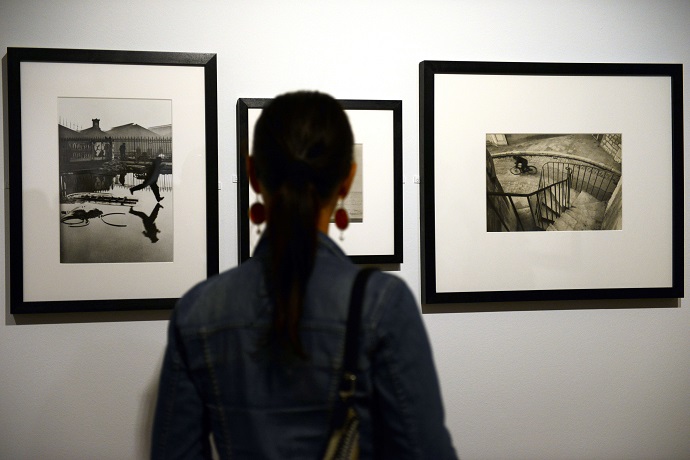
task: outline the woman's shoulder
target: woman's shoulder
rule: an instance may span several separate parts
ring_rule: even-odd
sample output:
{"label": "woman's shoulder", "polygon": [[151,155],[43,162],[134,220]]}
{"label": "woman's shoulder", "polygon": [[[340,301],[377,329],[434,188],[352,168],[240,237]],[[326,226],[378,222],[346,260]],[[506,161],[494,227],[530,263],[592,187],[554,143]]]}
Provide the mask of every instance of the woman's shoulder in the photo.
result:
{"label": "woman's shoulder", "polygon": [[241,265],[224,271],[198,283],[188,290],[178,301],[175,307],[175,314],[178,325],[184,327],[200,327],[206,324],[219,324],[223,320],[229,320],[228,315],[235,314],[243,311],[248,313],[251,309],[243,308],[244,309],[233,308],[233,305],[250,305],[259,295],[263,278],[256,262],[251,259]]}
{"label": "woman's shoulder", "polygon": [[380,310],[382,314],[390,309],[396,309],[399,313],[402,309],[409,310],[418,311],[417,302],[412,291],[407,283],[401,278],[395,275],[378,270],[374,270],[369,279],[367,285],[367,297],[377,310]]}

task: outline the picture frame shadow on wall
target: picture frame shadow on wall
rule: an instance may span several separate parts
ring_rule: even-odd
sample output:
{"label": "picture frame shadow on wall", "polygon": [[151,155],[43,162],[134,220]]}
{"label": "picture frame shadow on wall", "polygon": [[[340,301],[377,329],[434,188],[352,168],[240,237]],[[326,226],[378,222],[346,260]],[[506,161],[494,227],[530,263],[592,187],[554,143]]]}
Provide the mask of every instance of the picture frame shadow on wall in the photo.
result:
{"label": "picture frame shadow on wall", "polygon": [[170,309],[188,288],[219,271],[217,168],[218,143],[217,116],[217,69],[216,54],[134,51],[36,48],[7,48],[9,152],[7,160],[9,175],[9,282],[11,314]]}
{"label": "picture frame shadow on wall", "polygon": [[[421,61],[420,66],[421,252],[423,304],[457,304],[453,311],[469,311],[491,303],[550,300],[559,301],[599,299],[677,299],[683,297],[683,143],[682,64],[620,64]],[[565,308],[592,308],[607,302],[573,302]],[[552,308],[553,302],[530,303],[530,309]]]}
{"label": "picture frame shadow on wall", "polygon": [[[355,138],[354,157],[358,164],[356,177],[344,205],[350,216],[350,223],[343,236],[343,240],[339,238],[340,233],[332,221],[329,233],[355,264],[399,264],[403,260],[402,237],[402,100],[339,100],[350,121]],[[237,169],[239,174],[238,207],[239,263],[249,259],[260,237],[256,227],[250,224],[248,213],[249,207],[257,198],[249,184],[244,160],[250,152],[255,124],[262,110],[273,99],[267,98],[240,98],[237,102]]]}

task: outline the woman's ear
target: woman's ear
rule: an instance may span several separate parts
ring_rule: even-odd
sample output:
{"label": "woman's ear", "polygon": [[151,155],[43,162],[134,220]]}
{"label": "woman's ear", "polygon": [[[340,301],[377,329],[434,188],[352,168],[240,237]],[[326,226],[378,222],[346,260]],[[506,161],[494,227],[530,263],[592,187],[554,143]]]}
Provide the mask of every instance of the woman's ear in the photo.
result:
{"label": "woman's ear", "polygon": [[246,169],[250,184],[255,193],[261,193],[261,185],[257,177],[254,164],[253,157],[247,156],[245,161]]}

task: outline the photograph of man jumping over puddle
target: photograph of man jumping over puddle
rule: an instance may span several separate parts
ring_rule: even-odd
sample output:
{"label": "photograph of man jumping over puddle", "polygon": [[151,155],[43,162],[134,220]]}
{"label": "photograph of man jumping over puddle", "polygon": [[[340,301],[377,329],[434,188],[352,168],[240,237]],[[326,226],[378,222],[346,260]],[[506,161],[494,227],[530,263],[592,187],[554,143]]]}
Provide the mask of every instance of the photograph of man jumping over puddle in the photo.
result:
{"label": "photograph of man jumping over puddle", "polygon": [[487,203],[487,232],[622,230],[622,134],[491,134],[486,135]]}
{"label": "photograph of man jumping over puddle", "polygon": [[173,262],[172,143],[172,100],[136,99],[68,98],[60,97],[58,101],[58,114],[60,194],[60,263],[96,263]]}

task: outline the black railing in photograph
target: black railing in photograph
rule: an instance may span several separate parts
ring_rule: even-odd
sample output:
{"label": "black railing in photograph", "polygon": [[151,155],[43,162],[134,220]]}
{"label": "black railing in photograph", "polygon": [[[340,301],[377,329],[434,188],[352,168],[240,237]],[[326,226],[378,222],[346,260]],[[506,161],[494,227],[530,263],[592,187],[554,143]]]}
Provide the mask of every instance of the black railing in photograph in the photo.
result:
{"label": "black railing in photograph", "polygon": [[[586,192],[600,201],[608,201],[616,187],[621,176],[617,173],[590,165],[554,162],[548,162],[542,166],[538,188],[535,192],[526,193],[487,192],[487,200],[490,207],[497,213],[503,227],[507,231],[532,229],[537,230],[544,230],[550,225],[566,210],[572,206],[571,199],[571,191]],[[507,200],[518,224],[517,228],[511,229],[504,218],[497,211],[499,207],[494,203],[495,198]],[[531,221],[524,223],[515,203],[515,199],[527,199]]]}
{"label": "black railing in photograph", "polygon": [[[506,221],[499,216],[502,225],[506,231],[544,230],[566,209],[570,206],[570,198],[569,179],[566,175],[566,178],[560,181],[541,188],[533,192],[525,193],[487,192],[489,205],[496,211],[497,207],[492,202],[491,197],[501,198],[507,200],[518,224],[518,228],[512,229],[507,225]],[[524,223],[515,203],[517,198],[523,198],[527,200],[529,211],[530,221]]]}
{"label": "black railing in photograph", "polygon": [[109,160],[135,161],[148,160],[162,155],[163,159],[167,161],[172,161],[172,139],[168,137],[121,137],[93,138],[71,137],[60,137],[59,142],[59,148],[61,160],[67,162]]}
{"label": "black railing in photograph", "polygon": [[593,165],[561,162],[549,162],[544,164],[541,171],[539,187],[543,187],[554,182],[562,180],[565,176],[566,172],[570,171],[571,179],[571,188],[579,192],[585,192],[591,195],[600,201],[608,201],[616,187],[620,179],[620,174]]}
{"label": "black railing in photograph", "polygon": [[[164,160],[171,161],[172,157],[172,139],[169,137],[125,137],[121,138],[113,138],[113,151],[116,155],[118,159],[127,160],[138,160],[150,159],[162,155]],[[124,149],[121,148],[124,143]],[[124,151],[124,159],[122,156]]]}
{"label": "black railing in photograph", "polygon": [[551,224],[566,210],[571,206],[571,197],[570,193],[571,187],[571,177],[566,169],[565,177],[558,181],[545,186],[540,187],[534,194],[534,206],[530,203],[530,208],[532,212],[533,221],[537,227],[544,230]]}

